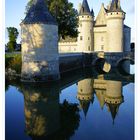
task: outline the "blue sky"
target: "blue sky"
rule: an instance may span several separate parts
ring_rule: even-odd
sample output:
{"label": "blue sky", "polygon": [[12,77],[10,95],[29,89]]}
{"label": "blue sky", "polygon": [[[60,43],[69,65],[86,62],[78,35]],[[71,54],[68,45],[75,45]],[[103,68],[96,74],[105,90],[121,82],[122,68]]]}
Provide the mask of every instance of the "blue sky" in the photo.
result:
{"label": "blue sky", "polygon": [[[20,29],[20,24],[22,18],[23,20],[25,16],[24,11],[25,13],[25,7],[27,3],[30,0],[5,0],[5,26],[8,27],[14,27],[18,28],[19,31]],[[121,4],[122,8],[126,13],[126,15],[125,24],[126,24],[132,28],[132,32],[131,39],[133,42],[135,38],[135,22],[134,24],[135,18],[135,0],[121,0]],[[101,5],[101,3],[104,3],[106,7],[110,0],[88,0],[88,1],[90,8],[93,8],[95,15],[95,19],[100,9]],[[68,0],[73,3],[75,8],[78,9],[78,5],[81,1],[82,4],[82,0]],[[6,34],[6,43],[7,41],[7,32]],[[20,41],[20,37],[19,35],[18,42]]]}

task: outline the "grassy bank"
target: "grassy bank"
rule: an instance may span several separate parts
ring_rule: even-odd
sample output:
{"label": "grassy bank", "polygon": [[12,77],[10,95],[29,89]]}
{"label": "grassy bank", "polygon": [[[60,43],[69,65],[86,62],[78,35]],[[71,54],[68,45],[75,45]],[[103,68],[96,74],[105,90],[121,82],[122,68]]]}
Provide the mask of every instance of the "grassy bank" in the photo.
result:
{"label": "grassy bank", "polygon": [[22,64],[21,57],[21,53],[6,53],[5,56],[5,66],[6,70],[10,69],[15,70],[16,73],[19,74],[21,73],[21,62]]}

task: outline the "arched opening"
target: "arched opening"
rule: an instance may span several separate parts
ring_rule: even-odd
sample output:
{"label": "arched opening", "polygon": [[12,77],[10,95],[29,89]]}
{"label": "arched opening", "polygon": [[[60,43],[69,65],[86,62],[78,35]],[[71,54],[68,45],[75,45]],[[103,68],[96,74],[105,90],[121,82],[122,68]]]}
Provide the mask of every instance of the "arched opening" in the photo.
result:
{"label": "arched opening", "polygon": [[117,67],[120,74],[125,75],[134,75],[135,71],[134,69],[135,65],[134,64],[134,60],[130,58],[124,58],[120,60],[119,60],[117,64]]}
{"label": "arched opening", "polygon": [[100,58],[96,60],[94,64],[95,68],[96,71],[101,74],[108,73],[109,73],[111,69],[111,65],[103,58]]}

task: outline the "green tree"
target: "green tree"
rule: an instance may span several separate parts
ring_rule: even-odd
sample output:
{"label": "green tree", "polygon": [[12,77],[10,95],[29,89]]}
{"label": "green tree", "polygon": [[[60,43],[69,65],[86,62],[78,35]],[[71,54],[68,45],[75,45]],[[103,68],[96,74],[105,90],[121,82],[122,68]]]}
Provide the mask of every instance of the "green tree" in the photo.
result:
{"label": "green tree", "polygon": [[[74,9],[73,4],[74,3],[72,3],[67,0],[45,0],[47,6],[52,15],[55,17],[58,23],[59,31],[59,37],[62,37],[63,39],[67,36],[73,37],[77,37],[78,33],[77,26],[78,28],[78,18],[77,20],[78,13],[76,9]],[[26,8],[26,14],[33,3],[33,0],[30,0],[27,5]]]}
{"label": "green tree", "polygon": [[7,27],[8,34],[9,40],[9,42],[7,44],[8,50],[11,51],[9,52],[14,51],[15,48],[17,43],[16,42],[17,38],[19,34],[18,30],[14,27]]}

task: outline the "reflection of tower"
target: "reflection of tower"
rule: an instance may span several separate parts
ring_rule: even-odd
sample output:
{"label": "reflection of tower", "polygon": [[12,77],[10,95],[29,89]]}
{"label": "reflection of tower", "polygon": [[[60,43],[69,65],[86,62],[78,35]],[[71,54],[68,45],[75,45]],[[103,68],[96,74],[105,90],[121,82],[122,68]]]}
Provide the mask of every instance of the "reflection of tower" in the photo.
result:
{"label": "reflection of tower", "polygon": [[97,77],[99,78],[94,80],[94,86],[93,84],[97,98],[100,104],[101,109],[103,109],[105,102],[104,98],[106,90],[106,81],[104,79],[103,75],[101,75]]}
{"label": "reflection of tower", "polygon": [[122,82],[117,81],[105,80],[104,79],[104,75],[99,75],[97,80],[96,78],[94,81],[94,85],[93,86],[95,90],[96,95],[102,109],[103,109],[105,102],[109,112],[111,112],[112,117],[113,119],[113,123],[115,118],[118,112],[120,104],[123,102],[122,87]]}
{"label": "reflection of tower", "polygon": [[109,111],[110,111],[113,119],[113,123],[114,121],[114,120],[116,116],[116,115],[118,112],[120,104],[123,102],[122,87],[122,82],[116,81],[106,81],[107,86],[106,84],[107,89],[106,87],[105,101]]}
{"label": "reflection of tower", "polygon": [[45,87],[32,87],[32,89],[30,85],[30,87],[26,86],[26,87],[22,89],[24,94],[25,103],[25,107],[26,131],[29,135],[34,136],[42,136],[49,135],[57,131],[60,127],[60,118],[59,99],[59,90],[58,90],[55,88],[52,90]]}
{"label": "reflection of tower", "polygon": [[78,92],[77,99],[78,97],[80,104],[80,106],[83,110],[86,117],[89,107],[91,101],[93,104],[93,80],[91,79],[85,79],[83,80],[78,82]]}

